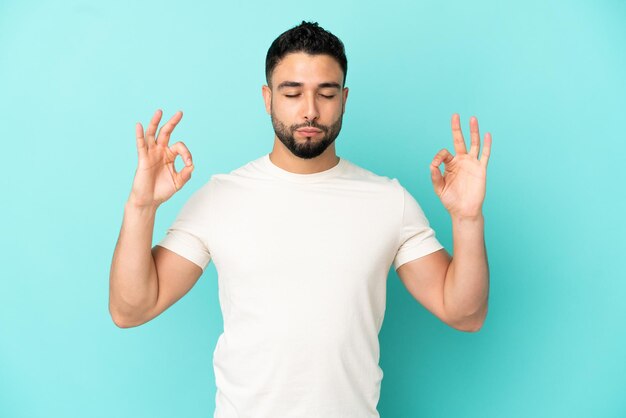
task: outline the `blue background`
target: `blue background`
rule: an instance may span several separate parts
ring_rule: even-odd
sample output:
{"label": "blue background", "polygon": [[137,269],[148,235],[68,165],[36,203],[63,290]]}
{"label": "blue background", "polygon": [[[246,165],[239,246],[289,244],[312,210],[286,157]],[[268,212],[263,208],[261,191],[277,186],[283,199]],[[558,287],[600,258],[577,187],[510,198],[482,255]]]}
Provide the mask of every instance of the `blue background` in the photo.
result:
{"label": "blue background", "polygon": [[215,391],[211,356],[222,327],[213,263],[193,289],[163,314],[138,328],[117,329],[108,313],[108,272],[136,165],[134,123],[147,124],[155,109],[162,108],[167,119],[181,108],[185,114],[171,141],[183,140],[193,153],[196,168],[189,184],[158,210],[154,240],[159,240],[188,197],[213,174],[227,172],[271,151],[273,132],[261,98],[266,50],[275,37],[304,19],[316,21],[345,41],[349,65],[346,85],[351,88],[342,132],[337,141],[338,155],[384,176],[395,177],[417,198],[446,249],[452,251],[451,220],[431,187],[428,165],[438,150],[451,147],[450,116],[457,111],[468,139],[470,115],[477,115],[482,132],[494,135],[484,210],[491,279],[489,314],[481,332],[465,333],[449,328],[412,299],[392,269],[389,278],[387,311],[380,337],[383,380],[379,408],[382,417],[626,417],[626,367],[624,243],[625,188],[624,115],[626,108],[626,3],[619,1],[488,1],[284,2],[44,1],[0,1],[0,136],[5,154],[1,166],[3,240],[0,256],[0,417],[212,417]]}

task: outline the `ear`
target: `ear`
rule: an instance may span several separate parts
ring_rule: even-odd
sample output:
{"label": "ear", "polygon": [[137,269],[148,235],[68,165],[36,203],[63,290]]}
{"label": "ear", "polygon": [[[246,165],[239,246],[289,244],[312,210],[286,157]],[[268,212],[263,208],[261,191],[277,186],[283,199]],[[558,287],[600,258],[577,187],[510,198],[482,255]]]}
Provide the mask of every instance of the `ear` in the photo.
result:
{"label": "ear", "polygon": [[271,115],[271,97],[272,93],[270,88],[266,85],[262,85],[262,93],[265,105],[267,115]]}
{"label": "ear", "polygon": [[342,114],[345,113],[345,105],[348,97],[349,89],[346,87],[345,86],[342,93],[343,95],[342,112]]}

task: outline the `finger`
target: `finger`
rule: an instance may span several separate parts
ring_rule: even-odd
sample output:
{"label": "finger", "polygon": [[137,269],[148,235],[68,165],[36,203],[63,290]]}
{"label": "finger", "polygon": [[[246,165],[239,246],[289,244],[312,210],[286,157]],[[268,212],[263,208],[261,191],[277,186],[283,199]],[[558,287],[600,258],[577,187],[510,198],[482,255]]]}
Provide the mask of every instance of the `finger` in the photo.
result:
{"label": "finger", "polygon": [[192,157],[190,152],[184,143],[179,141],[169,147],[169,148],[173,155],[174,160],[177,155],[181,155],[186,167],[193,165],[192,161]]}
{"label": "finger", "polygon": [[474,157],[478,159],[478,154],[480,147],[480,137],[479,132],[478,121],[476,117],[472,116],[470,119],[470,128],[471,144],[469,154]]}
{"label": "finger", "polygon": [[459,114],[455,113],[452,117],[451,123],[453,139],[454,147],[456,154],[463,154],[467,153],[466,147],[461,128],[460,122],[460,118]]}
{"label": "finger", "polygon": [[447,149],[442,149],[436,154],[431,163],[431,167],[434,167],[438,169],[441,164],[441,163],[448,164],[452,161],[454,157],[452,155]]}
{"label": "finger", "polygon": [[187,181],[191,178],[192,170],[193,172],[194,166],[192,165],[188,166],[185,166],[179,173],[175,173],[176,178],[175,183],[176,184],[178,189],[182,188]]}
{"label": "finger", "polygon": [[445,183],[439,167],[443,161],[444,164],[449,164],[454,158],[450,152],[446,149],[442,149],[436,154],[431,163],[430,168],[431,174],[431,178],[435,192],[439,196],[440,196],[444,187]]}
{"label": "finger", "polygon": [[488,132],[485,136],[482,152],[481,154],[480,161],[485,168],[487,167],[489,158],[491,152],[492,138],[491,134]]}
{"label": "finger", "polygon": [[[183,187],[186,182],[191,178],[191,173],[194,168],[190,152],[184,143],[179,141],[168,148],[170,152],[172,165],[171,172],[175,186],[178,190]],[[174,163],[177,155],[180,155],[185,163],[185,167],[180,172],[176,172],[175,165]]]}
{"label": "finger", "polygon": [[155,136],[159,122],[161,121],[162,112],[159,108],[154,114],[150,122],[146,131],[146,136],[147,146],[150,147],[154,145],[155,140]]}
{"label": "finger", "polygon": [[440,195],[442,190],[444,186],[444,180],[439,168],[435,166],[431,165],[430,168],[431,174],[431,178],[435,192],[438,196]]}
{"label": "finger", "polygon": [[136,125],[136,142],[138,154],[140,158],[142,158],[146,156],[147,151],[146,142],[144,137],[144,133],[142,125],[138,122]]}
{"label": "finger", "polygon": [[159,132],[156,142],[161,145],[167,146],[172,132],[178,123],[182,118],[182,111],[178,111],[166,124],[162,126]]}

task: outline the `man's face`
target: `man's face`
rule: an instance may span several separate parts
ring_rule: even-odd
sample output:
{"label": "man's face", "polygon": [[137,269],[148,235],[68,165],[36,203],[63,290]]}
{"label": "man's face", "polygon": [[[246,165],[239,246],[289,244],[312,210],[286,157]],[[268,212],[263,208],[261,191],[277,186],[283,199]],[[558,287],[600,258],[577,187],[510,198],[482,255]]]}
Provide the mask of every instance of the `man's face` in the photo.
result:
{"label": "man's face", "polygon": [[267,113],[271,115],[273,127],[277,138],[296,156],[307,159],[314,158],[323,153],[334,141],[340,132],[348,89],[342,88],[343,72],[337,61],[329,55],[311,55],[301,52],[287,54],[275,67],[270,80],[270,86],[263,86],[263,93]]}

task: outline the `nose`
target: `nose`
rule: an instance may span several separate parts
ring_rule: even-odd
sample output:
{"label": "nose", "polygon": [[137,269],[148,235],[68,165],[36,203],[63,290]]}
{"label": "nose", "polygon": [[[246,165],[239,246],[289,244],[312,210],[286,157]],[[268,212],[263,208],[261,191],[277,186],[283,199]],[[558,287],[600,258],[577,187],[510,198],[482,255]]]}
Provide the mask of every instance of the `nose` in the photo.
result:
{"label": "nose", "polygon": [[315,96],[309,95],[306,100],[304,107],[304,118],[308,121],[314,121],[319,118],[319,112],[316,101]]}

